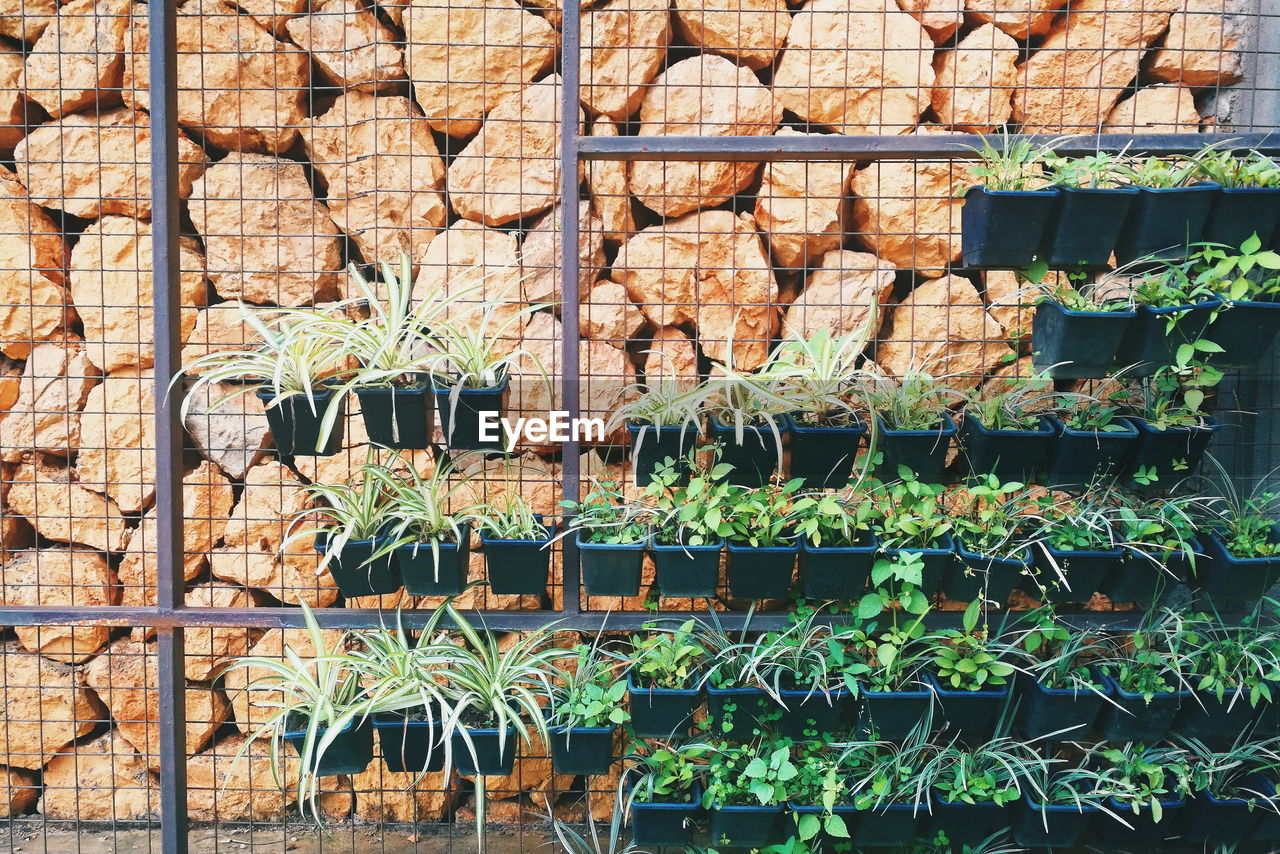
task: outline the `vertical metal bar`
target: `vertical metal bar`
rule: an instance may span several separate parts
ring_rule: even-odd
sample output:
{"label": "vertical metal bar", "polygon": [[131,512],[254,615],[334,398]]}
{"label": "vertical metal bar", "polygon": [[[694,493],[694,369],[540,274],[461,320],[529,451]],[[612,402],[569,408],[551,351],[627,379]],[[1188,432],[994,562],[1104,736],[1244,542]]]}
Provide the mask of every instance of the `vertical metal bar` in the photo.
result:
{"label": "vertical metal bar", "polygon": [[[179,411],[182,388],[169,395],[168,383],[179,371],[180,270],[178,245],[180,230],[176,54],[176,0],[156,0],[147,5],[150,58],[149,68],[151,151],[155,379],[157,550],[156,558],[158,607],[163,611],[179,610],[184,603],[182,478],[183,434]],[[165,626],[158,632],[159,696],[159,742],[161,789],[161,846],[163,854],[186,854],[188,848],[186,781],[185,669],[183,659],[183,629]]]}
{"label": "vertical metal bar", "polygon": [[[578,418],[581,413],[579,386],[580,380],[579,273],[579,215],[580,193],[579,167],[580,29],[580,0],[564,0],[561,36],[562,40],[561,185],[561,212],[563,228],[561,243],[562,394],[565,407],[571,418]],[[579,565],[576,544],[570,536],[563,539],[562,596],[564,611],[569,614],[580,613]],[[580,443],[573,437],[563,448],[562,465],[562,490],[564,500],[578,500],[580,492]]]}

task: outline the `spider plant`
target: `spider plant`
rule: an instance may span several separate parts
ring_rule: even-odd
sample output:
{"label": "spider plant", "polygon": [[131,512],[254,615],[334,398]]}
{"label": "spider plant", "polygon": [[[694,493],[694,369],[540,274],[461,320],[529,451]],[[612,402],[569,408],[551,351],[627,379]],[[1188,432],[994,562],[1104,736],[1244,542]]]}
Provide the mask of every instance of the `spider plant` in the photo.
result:
{"label": "spider plant", "polygon": [[648,535],[653,519],[652,508],[628,499],[617,484],[611,481],[600,481],[593,478],[591,491],[579,502],[567,500],[559,503],[571,516],[562,537],[571,532],[578,534],[583,542],[601,544],[635,544],[643,542]]}
{"label": "spider plant", "polygon": [[[1056,146],[1069,137],[1061,137],[1046,143],[1039,143],[1027,137],[1014,138],[1003,130],[998,134],[999,146],[993,144],[990,138],[983,134],[981,146],[961,146],[977,155],[979,161],[965,170],[983,186],[989,190],[1004,191],[1023,191],[1038,188],[1045,183],[1044,164]],[[959,187],[957,194],[963,194],[965,187]]]}
{"label": "spider plant", "polygon": [[1280,542],[1275,533],[1276,521],[1280,516],[1280,494],[1270,476],[1264,477],[1247,493],[1241,490],[1236,480],[1215,457],[1209,456],[1208,460],[1215,471],[1214,486],[1222,495],[1218,501],[1200,504],[1205,526],[1222,540],[1230,554],[1238,558],[1258,558],[1280,556]]}
{"label": "spider plant", "polygon": [[843,427],[855,424],[861,401],[857,401],[863,373],[859,366],[873,327],[873,321],[878,321],[877,305],[874,296],[868,320],[858,332],[837,336],[824,328],[806,336],[794,329],[775,354],[777,361],[790,368],[787,393],[792,402],[792,413],[798,425],[812,427]]}
{"label": "spider plant", "polygon": [[625,775],[620,778],[614,799],[609,826],[603,833],[599,830],[591,808],[591,797],[584,798],[586,813],[585,829],[581,830],[574,824],[559,817],[550,802],[546,801],[545,819],[551,826],[555,841],[546,843],[558,845],[563,854],[649,854],[646,850],[627,837],[623,830],[627,815],[629,803],[625,790],[627,779]]}
{"label": "spider plant", "polygon": [[965,417],[974,417],[985,429],[993,431],[1020,431],[1036,429],[1042,417],[1057,403],[1062,394],[1053,389],[1053,381],[1042,373],[1034,376],[1018,378],[1009,381],[1001,391],[985,384],[968,395],[965,405]]}
{"label": "spider plant", "polygon": [[938,748],[922,739],[909,738],[900,742],[878,741],[853,743],[846,747],[838,763],[846,771],[846,779],[855,807],[861,811],[881,810],[892,805],[919,805],[922,812],[927,808],[930,783],[922,772],[931,766],[931,759]]}
{"label": "spider plant", "polygon": [[1175,609],[1163,608],[1148,615],[1136,629],[1129,633],[1116,635],[1111,638],[1109,647],[1098,662],[1099,669],[1115,680],[1116,684],[1126,693],[1141,695],[1148,705],[1156,695],[1188,690],[1193,686],[1186,680],[1189,666],[1187,644],[1186,616]]}
{"label": "spider plant", "polygon": [[816,611],[781,631],[763,633],[747,653],[743,679],[762,687],[777,702],[786,709],[789,703],[803,702],[811,697],[820,697],[828,705],[834,705],[834,697],[845,692],[853,694],[857,691],[856,676],[867,667],[857,658],[850,642],[854,636],[833,630],[818,620]]}
{"label": "spider plant", "polygon": [[492,539],[533,541],[548,539],[551,535],[551,528],[546,525],[539,514],[535,513],[527,500],[515,490],[507,489],[496,500],[473,507],[474,521],[481,533]]}
{"label": "spider plant", "polygon": [[1020,798],[1024,786],[1030,789],[1033,798],[1044,798],[1039,782],[1045,777],[1046,760],[1040,756],[1032,745],[1007,737],[999,737],[984,744],[967,747],[954,743],[936,748],[920,775],[949,804],[992,804],[1000,807]]}
{"label": "spider plant", "polygon": [[466,479],[453,479],[454,465],[447,459],[440,460],[430,475],[424,476],[397,454],[390,465],[378,465],[371,468],[372,478],[390,498],[390,505],[385,518],[385,551],[406,548],[410,557],[416,557],[420,549],[429,547],[437,577],[440,569],[441,548],[443,544],[463,544],[469,534],[470,524],[483,518],[480,505],[457,500],[459,495],[466,496]]}
{"label": "spider plant", "polygon": [[1229,708],[1245,697],[1249,706],[1255,707],[1261,702],[1273,702],[1272,683],[1280,679],[1280,649],[1275,632],[1249,622],[1235,626],[1226,625],[1201,613],[1187,619],[1181,627],[1181,638],[1185,645],[1188,680],[1196,690],[1210,694],[1220,703],[1227,701]]}
{"label": "spider plant", "polygon": [[1027,661],[1022,670],[1047,690],[1091,691],[1101,696],[1102,690],[1091,668],[1093,664],[1107,655],[1109,651],[1106,638],[1097,632],[1071,626],[1060,620],[1052,606],[1042,606],[1023,615],[1022,620],[1027,627],[1014,629],[1015,643],[1025,654]]}
{"label": "spider plant", "polygon": [[[378,541],[379,548],[385,540],[384,530],[397,503],[397,495],[386,486],[386,468],[376,460],[375,451],[371,448],[364,463],[355,469],[350,480],[340,484],[311,483],[299,487],[308,500],[291,521],[281,550],[285,552],[296,539],[313,538],[324,545],[324,555],[316,574],[323,572],[335,560],[340,560],[349,545]],[[360,566],[366,566],[383,555],[371,550],[364,554]],[[302,525],[309,525],[305,530],[296,530]]]}
{"label": "spider plant", "polygon": [[897,380],[881,374],[871,374],[868,378],[864,394],[872,411],[883,420],[885,427],[895,430],[937,430],[942,423],[951,405],[964,400],[964,395],[946,385],[943,378],[935,376],[922,368],[910,367]]}

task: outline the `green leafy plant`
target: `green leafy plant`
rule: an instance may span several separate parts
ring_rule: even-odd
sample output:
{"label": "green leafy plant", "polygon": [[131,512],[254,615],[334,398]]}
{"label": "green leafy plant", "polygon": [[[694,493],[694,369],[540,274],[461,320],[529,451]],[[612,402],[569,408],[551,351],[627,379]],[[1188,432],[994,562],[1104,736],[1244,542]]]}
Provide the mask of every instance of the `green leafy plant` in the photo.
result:
{"label": "green leafy plant", "polygon": [[686,688],[696,680],[709,658],[709,654],[695,625],[695,621],[690,619],[673,628],[648,624],[645,634],[631,636],[632,651],[631,670],[637,685],[644,687],[665,688]]}
{"label": "green leafy plant", "polygon": [[833,694],[843,689],[855,694],[857,690],[856,677],[867,669],[852,647],[857,636],[842,632],[834,632],[817,618],[817,612],[813,612],[806,618],[799,618],[785,630],[763,633],[751,649],[744,675],[749,682],[763,687],[781,706],[786,707],[787,703],[781,692],[785,690],[806,690],[812,695],[822,695],[829,703]]}
{"label": "green leafy plant", "polygon": [[1280,166],[1274,159],[1256,151],[1251,151],[1242,155],[1230,150],[1207,147],[1194,158],[1195,177],[1215,182],[1227,188],[1280,188]]}
{"label": "green leafy plant", "polygon": [[[620,395],[620,403],[614,408],[606,425],[606,433],[629,423],[642,427],[636,442],[643,442],[651,431],[642,428],[681,428],[692,435],[700,436],[704,433],[703,414],[708,392],[706,385],[685,378],[669,377],[664,375],[628,386]],[[662,351],[649,351],[651,358]]]}
{"label": "green leafy plant", "polygon": [[791,513],[795,521],[795,532],[816,547],[834,547],[865,546],[878,519],[878,505],[865,493],[850,488],[839,492],[815,492],[801,495],[792,506]]}
{"label": "green leafy plant", "polygon": [[1190,275],[1212,293],[1230,302],[1249,301],[1274,301],[1280,294],[1280,252],[1262,248],[1262,240],[1254,233],[1238,248],[1210,245],[1200,246],[1190,260]]}
{"label": "green leafy plant", "polygon": [[1220,500],[1203,502],[1199,505],[1203,513],[1202,523],[1219,536],[1230,553],[1237,558],[1260,558],[1280,555],[1280,539],[1276,538],[1275,529],[1280,513],[1280,494],[1269,477],[1261,479],[1247,494],[1241,491],[1233,477],[1215,457],[1208,457],[1210,464],[1216,471],[1215,486],[1222,491]]}
{"label": "green leafy plant", "polygon": [[689,802],[705,766],[705,758],[713,752],[709,746],[696,742],[658,746],[650,752],[633,756],[630,769],[635,777],[631,800],[642,803],[670,803]]}
{"label": "green leafy plant", "polygon": [[1206,793],[1219,800],[1245,800],[1250,810],[1265,809],[1274,813],[1278,811],[1274,781],[1280,766],[1280,741],[1273,739],[1250,741],[1248,734],[1242,734],[1234,743],[1223,749],[1214,749],[1198,739],[1180,737],[1177,744],[1185,749],[1188,771],[1186,789],[1188,794]]}
{"label": "green leafy plant", "polygon": [[731,542],[756,548],[788,545],[793,542],[796,535],[792,510],[796,495],[803,485],[803,480],[797,477],[780,486],[770,486],[755,488],[733,487],[725,500],[724,509],[718,529]]}
{"label": "green leafy plant", "polygon": [[920,616],[929,610],[928,598],[922,591],[924,566],[923,557],[915,550],[933,548],[952,530],[952,523],[941,504],[942,485],[920,483],[909,469],[900,467],[901,481],[881,486],[871,494],[877,520],[874,528],[882,549],[882,555],[875,560],[871,574],[872,590],[860,598],[857,614],[864,619],[873,619],[888,609],[895,617],[898,609],[909,615]]}
{"label": "green leafy plant", "polygon": [[814,427],[841,427],[853,425],[857,421],[858,398],[863,372],[858,366],[873,330],[878,327],[880,316],[874,294],[862,329],[839,337],[824,328],[805,336],[794,329],[775,354],[778,362],[789,367],[790,378],[786,387],[786,394],[793,402],[791,412],[799,425]]}
{"label": "green leafy plant", "polygon": [[[649,854],[632,840],[628,839],[624,830],[630,803],[625,791],[626,777],[619,780],[614,798],[609,826],[603,833],[598,827],[593,815],[590,799],[585,800],[586,816],[585,826],[560,818],[548,799],[546,805],[545,822],[551,826],[554,840],[564,854]],[[485,854],[482,845],[479,854]]]}
{"label": "green leafy plant", "polygon": [[882,375],[872,375],[867,379],[864,395],[872,411],[882,419],[888,428],[896,430],[932,430],[940,428],[951,404],[963,401],[964,395],[949,387],[943,380],[924,370],[914,367],[905,371],[898,380]]}
{"label": "green leafy plant", "polygon": [[1184,617],[1179,611],[1165,608],[1147,616],[1132,633],[1113,635],[1105,656],[1099,663],[1099,668],[1113,678],[1121,689],[1131,694],[1141,694],[1148,704],[1156,694],[1167,693],[1189,689],[1186,674],[1190,665],[1187,656]]}
{"label": "green leafy plant", "polygon": [[1044,775],[1045,761],[1031,745],[1004,736],[970,748],[951,743],[937,749],[922,774],[940,796],[951,803],[1007,805],[1019,799],[1024,786],[1035,786]]}
{"label": "green leafy plant", "polygon": [[868,667],[859,674],[866,690],[876,692],[892,692],[906,690],[917,690],[924,686],[923,676],[933,653],[932,643],[926,640],[922,615],[901,625],[895,625],[880,632],[863,632],[861,648]]}
{"label": "green leafy plant", "polygon": [[1045,166],[1049,177],[1055,185],[1073,188],[1114,188],[1124,181],[1120,156],[1099,150],[1093,154],[1080,157],[1065,157],[1049,153],[1045,158]]}
{"label": "green leafy plant", "polygon": [[[1044,164],[1060,140],[1042,144],[1026,137],[1012,137],[1003,130],[998,135],[999,145],[994,145],[989,137],[984,135],[980,146],[961,146],[978,155],[979,162],[966,168],[966,172],[980,184],[990,190],[1003,191],[1022,191],[1036,189],[1045,185]],[[965,188],[961,187],[956,194],[963,194]]]}
{"label": "green leafy plant", "polygon": [[798,745],[796,761],[798,773],[788,784],[788,800],[806,806],[822,807],[822,814],[795,814],[797,836],[804,841],[814,840],[821,832],[834,839],[847,839],[851,835],[843,816],[834,812],[835,806],[845,806],[851,804],[852,794],[845,782],[845,771],[840,760],[842,751],[824,742],[811,742]]}
{"label": "green leafy plant", "polygon": [[653,518],[652,508],[628,501],[618,485],[614,481],[593,481],[593,489],[579,502],[568,500],[559,503],[572,515],[566,533],[573,532],[580,533],[584,542],[606,544],[634,544],[643,542],[648,535]]}
{"label": "green leafy plant", "polygon": [[493,539],[516,540],[542,540],[551,536],[550,528],[542,521],[525,498],[516,490],[508,489],[503,491],[495,501],[474,508],[476,528]]}
{"label": "green leafy plant", "polygon": [[550,707],[547,718],[549,724],[568,728],[599,727],[622,724],[631,719],[625,704],[627,684],[620,674],[627,659],[603,641],[603,636],[598,635],[592,644],[576,644],[569,653],[560,657],[560,675],[552,684]]}
{"label": "green leafy plant", "polygon": [[1187,755],[1184,749],[1171,746],[1148,747],[1141,744],[1128,744],[1114,747],[1103,745],[1094,748],[1089,752],[1098,760],[1101,767],[1109,770],[1115,785],[1112,797],[1137,815],[1144,809],[1148,809],[1154,821],[1159,822],[1163,817],[1162,800],[1179,797],[1188,774]]}
{"label": "green leafy plant", "polygon": [[1221,702],[1230,694],[1230,704],[1243,700],[1256,707],[1260,702],[1273,702],[1272,683],[1280,679],[1280,647],[1274,631],[1257,625],[1253,620],[1246,620],[1242,625],[1228,626],[1201,613],[1187,618],[1182,624],[1180,641],[1185,651],[1185,663],[1188,682],[1197,690],[1212,694]]}
{"label": "green leafy plant", "polygon": [[902,743],[879,741],[856,742],[848,746],[839,759],[840,766],[845,769],[849,788],[852,793],[854,806],[859,810],[877,810],[892,805],[920,805],[923,811],[930,784],[924,773],[938,747],[918,738],[910,738]]}
{"label": "green leafy plant", "polygon": [[1128,185],[1160,189],[1182,187],[1195,182],[1198,178],[1195,160],[1184,157],[1169,157],[1165,158],[1137,155],[1132,155],[1122,159],[1117,166],[1116,173],[1118,178]]}
{"label": "green leafy plant", "polygon": [[[1203,426],[1207,416],[1204,410],[1207,390],[1215,387],[1222,378],[1222,372],[1203,364],[1189,364],[1183,368],[1164,366],[1142,382],[1140,398],[1127,414],[1142,419],[1157,430]],[[1189,466],[1185,459],[1174,461],[1174,472],[1189,472]],[[1212,342],[1202,342],[1216,347]]]}
{"label": "green leafy plant", "polygon": [[1038,427],[1041,417],[1056,404],[1060,395],[1054,391],[1052,380],[1041,373],[1034,376],[1015,378],[1008,381],[1000,388],[985,384],[974,391],[968,396],[965,407],[965,418],[972,417],[987,430],[1033,430]]}
{"label": "green leafy plant", "polygon": [[1101,382],[1092,394],[1061,395],[1054,413],[1072,430],[1096,432],[1122,432],[1127,429],[1126,424],[1121,420],[1128,397],[1128,389],[1114,376]]}
{"label": "green leafy plant", "polygon": [[1061,621],[1053,607],[1046,605],[1022,615],[1023,626],[1014,630],[1014,644],[1024,652],[1027,660],[1023,670],[1043,687],[1050,690],[1085,690],[1101,694],[1103,689],[1090,667],[1099,659],[1107,654],[1106,640],[1096,632],[1071,626]]}
{"label": "green leafy plant", "polygon": [[[383,533],[392,513],[396,510],[396,495],[387,489],[384,478],[385,467],[376,460],[376,451],[369,449],[365,463],[356,468],[349,482],[338,484],[312,483],[299,487],[307,499],[304,508],[295,515],[290,523],[287,536],[281,547],[286,552],[298,539],[322,538],[325,543],[325,554],[316,572],[322,572],[348,544],[371,540]],[[369,563],[380,554],[376,553],[369,558]]]}
{"label": "green leafy plant", "polygon": [[962,618],[962,629],[943,629],[933,636],[934,653],[931,663],[940,683],[948,690],[990,690],[996,686],[1006,685],[1017,669],[1009,661],[1011,651],[1006,643],[992,636],[986,627],[979,629],[978,624],[982,614],[982,600],[975,600],[967,606]]}
{"label": "green leafy plant", "polygon": [[762,740],[740,745],[723,745],[709,756],[703,805],[709,808],[715,806],[779,806],[785,804],[788,793],[788,783],[800,773],[791,755],[792,743],[790,739],[783,737]]}
{"label": "green leafy plant", "polygon": [[694,453],[680,465],[669,459],[656,465],[650,483],[643,489],[642,496],[652,509],[654,541],[662,545],[678,545],[697,546],[718,543],[729,526],[725,518],[736,495],[735,490],[725,479],[732,469],[731,465],[717,462],[719,454],[717,449],[709,466],[700,466]]}
{"label": "green leafy plant", "polygon": [[1028,549],[1038,544],[1043,521],[1036,513],[1035,493],[1020,483],[1002,483],[995,474],[988,474],[977,477],[950,495],[950,514],[955,532],[962,540],[967,550],[973,553],[999,559],[1021,559]]}

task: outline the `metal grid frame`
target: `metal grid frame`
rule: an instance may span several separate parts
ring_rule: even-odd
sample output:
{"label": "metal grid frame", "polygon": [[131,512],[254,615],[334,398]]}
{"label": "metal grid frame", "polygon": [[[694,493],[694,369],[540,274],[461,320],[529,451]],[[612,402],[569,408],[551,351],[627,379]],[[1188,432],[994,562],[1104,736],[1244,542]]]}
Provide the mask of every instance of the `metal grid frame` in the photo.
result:
{"label": "metal grid frame", "polygon": [[[184,434],[177,398],[168,396],[168,379],[181,371],[179,264],[180,215],[176,4],[170,1],[148,3],[152,147],[155,381],[157,605],[150,607],[40,607],[0,606],[0,624],[11,626],[74,625],[137,626],[156,630],[159,691],[160,849],[165,854],[185,854],[188,846],[184,633],[187,628],[224,626],[242,628],[296,628],[303,625],[301,611],[288,607],[192,608],[184,602],[182,476]],[[578,135],[580,28],[580,0],[564,0],[561,73],[563,82],[560,161],[562,330],[561,353],[563,407],[573,416],[580,414],[579,238],[580,164],[585,161],[687,160],[754,161],[949,159],[982,140],[978,135],[952,135],[935,140],[917,136],[835,135],[782,138],[741,136],[588,137]],[[634,629],[655,618],[649,613],[610,614],[582,608],[575,546],[566,541],[563,564],[563,598],[560,610],[481,611],[487,626],[497,630],[528,630],[554,621],[565,629]],[[1108,134],[1075,138],[1058,147],[1065,154],[1131,148],[1158,155],[1183,152],[1226,139],[1270,153],[1280,153],[1280,140],[1263,131],[1239,134]],[[316,617],[327,628],[365,628],[380,625],[382,611],[366,609],[319,609]],[[581,476],[577,441],[566,444],[561,474],[563,498],[578,499]],[[1274,87],[1248,105],[1246,120],[1264,128],[1280,111]],[[719,617],[726,627],[770,627],[786,616],[727,613]],[[1072,616],[1072,620],[1121,627],[1133,621],[1133,614],[1095,612]],[[1256,471],[1255,442],[1236,442],[1235,471]],[[1267,391],[1267,380],[1251,377],[1235,389],[1241,399],[1256,400]],[[408,627],[422,624],[430,612],[406,612]],[[1253,37],[1268,43],[1280,40],[1280,33],[1256,32]],[[1280,26],[1280,18],[1259,14],[1260,26]],[[1262,67],[1245,74],[1256,85]],[[660,616],[678,618],[687,614],[663,611]],[[1280,429],[1278,425],[1259,425],[1264,431]]]}

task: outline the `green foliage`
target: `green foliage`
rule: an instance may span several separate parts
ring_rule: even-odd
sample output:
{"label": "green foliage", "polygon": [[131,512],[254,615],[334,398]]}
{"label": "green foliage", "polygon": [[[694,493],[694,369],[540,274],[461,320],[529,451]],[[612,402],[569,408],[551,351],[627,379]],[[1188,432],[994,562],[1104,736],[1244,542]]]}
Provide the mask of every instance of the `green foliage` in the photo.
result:
{"label": "green foliage", "polygon": [[1274,630],[1262,628],[1249,619],[1239,626],[1226,626],[1202,613],[1186,618],[1180,629],[1180,642],[1184,648],[1188,683],[1197,690],[1211,693],[1221,702],[1230,694],[1232,703],[1245,699],[1255,708],[1260,702],[1273,702],[1272,683],[1280,679],[1280,642]]}
{"label": "green foliage", "polygon": [[1156,823],[1163,819],[1162,800],[1179,798],[1185,790],[1185,781],[1189,772],[1186,750],[1170,746],[1148,747],[1140,743],[1111,747],[1102,744],[1090,751],[1108,771],[1115,787],[1112,797],[1138,815],[1147,808]]}
{"label": "green foliage", "polygon": [[[696,452],[692,452],[688,459],[679,464],[669,458],[658,464],[641,495],[653,510],[655,542],[664,545],[683,545],[696,546],[719,543],[724,535],[726,512],[732,512],[731,503],[736,495],[734,489],[725,479],[732,469],[730,464],[714,462],[708,467],[698,465]],[[718,460],[719,452],[717,448],[713,459]],[[686,480],[682,473],[689,473]]]}
{"label": "green foliage", "polygon": [[1274,301],[1280,294],[1280,253],[1269,249],[1264,250],[1259,236],[1255,234],[1245,240],[1238,250],[1231,247],[1212,245],[1201,246],[1190,260],[1190,275],[1206,289],[1230,302],[1245,301]]}
{"label": "green foliage", "polygon": [[593,489],[579,502],[569,500],[561,501],[559,505],[572,515],[567,530],[580,534],[584,542],[600,544],[635,544],[643,542],[649,533],[653,517],[651,508],[628,501],[617,483],[610,481],[597,481],[593,479]]}
{"label": "green foliage", "polygon": [[963,146],[978,155],[979,161],[965,171],[980,184],[990,190],[1003,191],[1021,191],[1035,189],[1045,185],[1043,166],[1056,144],[1056,140],[1046,144],[1039,144],[1025,137],[1014,138],[1001,129],[999,136],[999,145],[993,145],[991,140],[984,134],[981,146]]}
{"label": "green foliage", "polygon": [[865,545],[878,519],[878,506],[867,493],[848,489],[836,492],[815,492],[800,495],[791,508],[796,533],[815,547],[844,547]]}
{"label": "green foliage", "polygon": [[1055,185],[1074,188],[1110,188],[1119,185],[1123,180],[1120,156],[1100,151],[1090,155],[1069,158],[1051,154],[1046,157],[1045,164],[1050,178]]}
{"label": "green foliage", "polygon": [[1117,165],[1116,175],[1125,183],[1130,185],[1158,189],[1182,187],[1196,182],[1199,178],[1194,160],[1183,157],[1175,157],[1129,156]]}
{"label": "green foliage", "polygon": [[635,801],[643,803],[676,803],[689,801],[704,765],[703,761],[711,752],[711,748],[698,742],[672,746],[661,746],[644,755],[639,756],[631,767],[637,775],[632,797]]}
{"label": "green foliage", "polygon": [[935,634],[932,666],[940,682],[945,689],[974,691],[987,690],[1008,684],[1010,678],[1016,671],[1015,667],[1004,659],[1009,651],[1006,645],[990,637],[987,630],[977,628],[981,613],[982,600],[975,600],[967,606],[962,619],[962,629],[944,629]]}
{"label": "green foliage", "polygon": [[847,787],[839,754],[827,743],[819,741],[798,745],[796,760],[798,773],[789,784],[789,800],[800,805],[822,807],[822,814],[795,814],[797,836],[804,841],[814,840],[821,832],[834,839],[847,839],[851,835],[843,817],[833,812],[836,806],[846,806],[850,801],[851,793]]}
{"label": "green foliage", "polygon": [[1040,419],[1059,396],[1053,389],[1052,379],[1042,374],[1036,376],[1015,378],[1006,382],[1001,390],[985,384],[974,390],[969,396],[965,406],[965,418],[973,417],[984,429],[1001,431],[1032,430],[1039,428]]}
{"label": "green foliage", "polygon": [[725,501],[724,509],[715,527],[729,542],[752,547],[769,547],[786,546],[794,543],[796,534],[792,509],[797,494],[803,485],[803,479],[797,478],[779,486],[772,485],[756,488],[732,487]]}
{"label": "green foliage", "polygon": [[952,803],[1006,805],[1020,799],[1023,785],[1034,785],[1036,780],[1043,776],[1045,762],[1030,745],[1007,738],[997,738],[987,743],[970,748],[952,744],[937,749],[922,775],[941,797]]}
{"label": "green foliage", "polygon": [[927,371],[913,367],[903,372],[899,379],[874,374],[868,379],[864,395],[871,410],[882,419],[890,430],[935,430],[940,428],[951,404],[963,400],[964,396]]}
{"label": "green foliage", "polygon": [[792,742],[786,738],[775,738],[741,745],[723,745],[710,755],[706,775],[706,790],[703,797],[703,806],[778,806],[786,803],[790,783],[800,773],[791,756]]}
{"label": "green foliage", "polygon": [[1033,512],[1037,506],[1033,497],[1034,493],[1019,482],[1004,483],[994,474],[980,475],[952,494],[950,512],[955,532],[963,542],[966,549],[975,554],[1002,559],[1021,559],[1028,549],[1039,542],[1038,531],[1044,521]]}
{"label": "green foliage", "polygon": [[632,635],[632,672],[638,686],[661,688],[685,688],[691,686],[710,656],[691,618],[674,628],[649,625],[644,635]]}
{"label": "green foliage", "polygon": [[1194,159],[1195,176],[1200,179],[1216,182],[1227,188],[1280,188],[1280,164],[1270,157],[1255,151],[1240,155],[1230,150],[1206,147]]}
{"label": "green foliage", "polygon": [[516,489],[505,489],[495,501],[477,508],[476,524],[480,531],[493,539],[516,540],[543,540],[551,536],[550,528],[540,520],[526,499]]}
{"label": "green foliage", "polygon": [[627,660],[623,655],[611,649],[598,634],[592,645],[576,644],[567,656],[562,656],[559,663],[561,674],[552,684],[548,723],[569,728],[620,725],[631,719],[625,702],[627,688],[625,680],[619,675]]}

